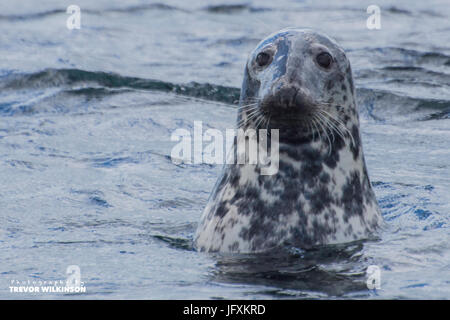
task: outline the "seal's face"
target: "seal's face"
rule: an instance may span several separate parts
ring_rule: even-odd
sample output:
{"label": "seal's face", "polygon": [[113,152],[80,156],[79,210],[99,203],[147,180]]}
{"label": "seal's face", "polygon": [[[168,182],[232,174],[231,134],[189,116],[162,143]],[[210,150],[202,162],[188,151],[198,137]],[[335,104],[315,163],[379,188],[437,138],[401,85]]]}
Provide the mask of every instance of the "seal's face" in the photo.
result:
{"label": "seal's face", "polygon": [[247,64],[241,96],[239,120],[247,126],[254,127],[267,127],[283,129],[295,129],[298,134],[310,134],[319,129],[319,125],[327,118],[342,122],[347,114],[347,118],[357,114],[355,108],[353,98],[353,85],[350,65],[344,51],[332,40],[326,36],[308,29],[296,29],[290,28],[278,32],[261,41],[250,55]]}

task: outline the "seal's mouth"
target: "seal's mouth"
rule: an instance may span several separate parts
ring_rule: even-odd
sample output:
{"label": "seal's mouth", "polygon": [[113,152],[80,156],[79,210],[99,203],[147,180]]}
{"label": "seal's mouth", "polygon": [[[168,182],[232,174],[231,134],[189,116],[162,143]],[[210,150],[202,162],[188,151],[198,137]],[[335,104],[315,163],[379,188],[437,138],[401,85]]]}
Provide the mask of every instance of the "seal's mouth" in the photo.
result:
{"label": "seal's mouth", "polygon": [[238,127],[245,129],[249,128],[256,129],[279,129],[280,139],[287,141],[307,141],[319,139],[319,140],[327,141],[329,153],[332,148],[332,143],[338,139],[343,141],[348,140],[354,144],[354,140],[353,135],[336,113],[332,111],[341,108],[341,106],[335,105],[331,101],[327,102],[323,101],[315,101],[303,90],[299,88],[290,86],[282,88],[266,95],[263,99],[248,99],[241,105],[238,115]]}
{"label": "seal's mouth", "polygon": [[315,113],[317,109],[318,104],[310,98],[306,91],[301,88],[294,86],[284,86],[281,88],[268,94],[261,100],[260,109],[265,116],[270,118],[272,123],[284,127],[290,127],[294,126],[305,131],[310,127],[305,125]]}

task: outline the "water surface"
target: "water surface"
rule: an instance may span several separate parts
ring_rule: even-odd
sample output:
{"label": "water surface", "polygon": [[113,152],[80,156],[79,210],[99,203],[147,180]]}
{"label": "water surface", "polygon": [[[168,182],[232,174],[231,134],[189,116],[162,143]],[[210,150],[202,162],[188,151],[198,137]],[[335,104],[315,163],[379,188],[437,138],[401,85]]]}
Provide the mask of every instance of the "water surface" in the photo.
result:
{"label": "water surface", "polygon": [[[450,41],[450,8],[448,1],[432,0],[425,3],[406,1],[377,1],[382,13],[381,30],[367,30],[366,25],[368,1],[327,2],[323,1],[256,1],[239,2],[209,1],[169,1],[162,3],[146,1],[76,1],[82,10],[81,30],[67,30],[66,1],[24,1],[2,1],[0,8],[0,193],[0,298],[190,299],[367,298],[448,299],[450,295]],[[378,240],[327,247],[310,251],[293,250],[267,255],[209,255],[192,250],[191,240],[204,206],[221,168],[213,165],[176,165],[170,161],[171,133],[178,128],[192,130],[194,121],[202,121],[204,128],[233,129],[244,64],[248,54],[263,37],[286,26],[311,27],[333,36],[346,50],[352,65],[361,117],[361,132],[370,176],[386,222]],[[9,293],[11,281],[52,281],[65,279],[68,265],[79,265],[88,292],[80,295]],[[381,290],[368,290],[365,285],[365,271],[370,264],[381,267]]]}

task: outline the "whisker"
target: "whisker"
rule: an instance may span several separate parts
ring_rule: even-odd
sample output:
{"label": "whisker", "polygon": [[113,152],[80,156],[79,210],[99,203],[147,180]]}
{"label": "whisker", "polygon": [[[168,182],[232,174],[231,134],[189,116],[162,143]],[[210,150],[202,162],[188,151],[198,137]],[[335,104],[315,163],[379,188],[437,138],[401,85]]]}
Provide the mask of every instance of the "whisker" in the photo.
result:
{"label": "whisker", "polygon": [[259,112],[260,112],[259,108],[255,108],[248,112],[246,112],[246,116],[249,117],[253,114]]}
{"label": "whisker", "polygon": [[326,129],[323,124],[323,119],[321,122],[321,119],[317,117],[317,114],[314,114],[314,117],[317,121],[318,127],[319,125],[321,129],[324,134],[325,135],[328,142],[328,155],[332,154],[331,153],[332,148],[332,144],[327,130]]}
{"label": "whisker", "polygon": [[316,113],[317,116],[322,119],[322,121],[324,125],[327,129],[328,132],[328,129],[332,137],[333,142],[335,142],[335,137],[334,133],[335,129],[331,126],[329,119],[326,117],[321,113]]}
{"label": "whisker", "polygon": [[266,117],[262,114],[261,113],[260,118],[257,119],[260,119],[256,121],[258,121],[255,126],[255,129],[257,129],[259,125],[265,118]]}
{"label": "whisker", "polygon": [[257,104],[253,105],[251,105],[242,107],[238,109],[238,112],[241,113],[249,113],[257,109],[260,109],[259,105]]}
{"label": "whisker", "polygon": [[315,133],[311,126],[310,122],[306,122],[306,123],[308,127],[308,131],[311,132],[312,132],[313,136],[313,140],[315,140]]}
{"label": "whisker", "polygon": [[306,124],[308,125],[308,129],[311,133],[312,131],[313,136],[313,140],[317,139],[316,138],[316,131],[313,127],[311,123],[311,121],[307,121]]}
{"label": "whisker", "polygon": [[271,134],[271,133],[269,129],[270,123],[270,122],[272,115],[270,115],[267,119],[267,123],[266,127],[267,133],[270,138]]}
{"label": "whisker", "polygon": [[254,108],[256,109],[252,109],[251,111],[245,113],[246,116],[249,117],[254,114],[260,111],[259,108]]}
{"label": "whisker", "polygon": [[311,123],[314,127],[315,129],[315,133],[316,131],[319,137],[319,140],[322,140],[321,136],[320,131],[317,126],[316,123],[316,121],[314,117],[311,118]]}
{"label": "whisker", "polygon": [[[341,121],[337,119],[332,115],[328,112],[322,109],[319,110],[329,117],[329,119],[333,120],[338,127],[346,132],[349,136],[351,140],[353,145],[355,146],[355,143],[354,138],[351,132]],[[343,132],[342,132],[343,134],[345,133]]]}
{"label": "whisker", "polygon": [[250,104],[241,106],[237,109],[240,110],[247,110],[255,108],[258,108],[259,106],[259,104],[257,103],[253,103],[255,104]]}
{"label": "whisker", "polygon": [[254,117],[254,116],[259,114],[261,112],[259,111],[261,110],[257,109],[255,110],[254,110],[246,115],[247,119],[250,119]]}
{"label": "whisker", "polygon": [[337,121],[333,118],[330,118],[330,116],[323,113],[319,112],[324,119],[326,119],[327,123],[331,129],[337,133],[344,142],[346,141],[345,136],[340,127],[340,125],[338,125],[332,122],[331,120]]}
{"label": "whisker", "polygon": [[258,102],[253,102],[255,103],[250,103],[241,105],[240,107],[243,107],[250,106],[258,104]]}
{"label": "whisker", "polygon": [[262,99],[258,97],[248,97],[247,99],[250,101],[261,101]]}
{"label": "whisker", "polygon": [[246,126],[252,119],[256,117],[260,114],[260,110],[258,109],[252,112],[248,115],[245,116],[247,117],[242,119],[238,122],[237,127]]}
{"label": "whisker", "polygon": [[258,99],[250,99],[246,101],[246,104],[249,104],[258,103],[262,100]]}
{"label": "whisker", "polygon": [[261,116],[259,113],[257,115],[253,117],[251,125],[249,122],[248,124],[250,128],[254,127],[255,122],[258,121],[259,121],[259,120]]}

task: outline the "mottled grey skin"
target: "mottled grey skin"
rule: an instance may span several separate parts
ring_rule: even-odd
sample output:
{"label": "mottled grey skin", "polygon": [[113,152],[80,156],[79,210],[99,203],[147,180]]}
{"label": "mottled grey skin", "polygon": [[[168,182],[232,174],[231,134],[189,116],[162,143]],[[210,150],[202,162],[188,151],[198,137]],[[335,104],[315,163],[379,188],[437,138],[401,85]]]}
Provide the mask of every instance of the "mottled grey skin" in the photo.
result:
{"label": "mottled grey skin", "polygon": [[[311,30],[289,28],[271,35],[260,43],[250,55],[246,66],[241,93],[238,121],[244,129],[250,128],[279,129],[279,172],[274,175],[260,175],[260,165],[241,164],[226,165],[211,195],[194,238],[194,246],[201,251],[240,252],[257,252],[266,251],[282,245],[290,245],[306,248],[317,245],[348,242],[369,237],[383,221],[369,180],[360,139],[358,114],[350,64],[343,50],[329,37]],[[312,120],[320,108],[346,127],[340,135],[330,129],[328,136],[318,124],[312,126]],[[262,124],[250,116],[245,106],[256,102],[260,114],[264,116]],[[320,66],[315,58],[322,52],[327,52],[333,57],[329,69]],[[255,60],[261,51],[270,53],[270,64],[260,67]]]}

